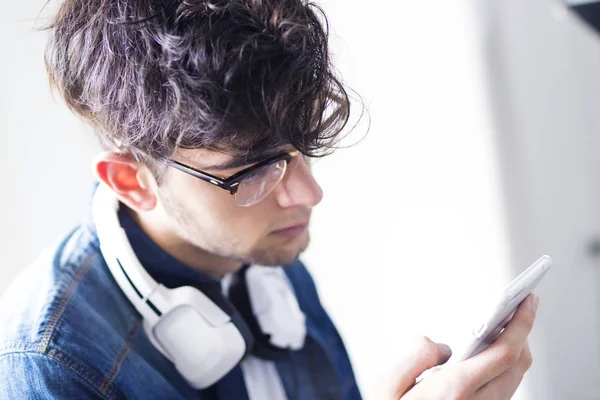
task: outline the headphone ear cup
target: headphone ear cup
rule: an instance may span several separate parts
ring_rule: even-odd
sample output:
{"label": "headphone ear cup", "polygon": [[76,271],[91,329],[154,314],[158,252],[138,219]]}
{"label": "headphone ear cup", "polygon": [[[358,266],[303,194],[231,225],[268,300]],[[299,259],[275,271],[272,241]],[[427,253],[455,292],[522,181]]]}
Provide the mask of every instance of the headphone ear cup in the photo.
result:
{"label": "headphone ear cup", "polygon": [[229,292],[229,299],[247,324],[254,338],[254,345],[251,352],[256,356],[265,360],[278,361],[288,359],[290,350],[274,346],[270,342],[271,336],[263,332],[253,311],[248,289],[246,274],[249,266],[245,266],[233,277]]}
{"label": "headphone ear cup", "polygon": [[[173,363],[180,374],[196,389],[204,389],[214,384],[236,367],[245,356],[251,352],[254,345],[254,338],[245,320],[230,301],[222,294],[220,285],[211,283],[194,287],[186,286],[168,290],[173,299],[186,299],[186,301],[164,313],[156,323],[152,325],[145,323],[144,327],[152,344]],[[212,302],[212,308],[219,309],[220,314],[225,313],[231,320],[227,323],[218,322],[219,316],[214,326],[211,322],[211,314],[214,320],[214,309],[211,313],[208,302]]]}
{"label": "headphone ear cup", "polygon": [[167,355],[181,375],[194,387],[198,389],[203,389],[214,384],[233,369],[243,358],[247,353],[248,341],[236,323],[229,323],[218,329],[214,329],[192,305],[182,305],[163,315],[156,325],[150,329],[151,340],[157,349]]}
{"label": "headphone ear cup", "polygon": [[246,344],[246,352],[244,356],[252,352],[255,345],[255,340],[253,332],[246,320],[245,317],[231,300],[224,296],[220,285],[207,284],[199,287],[204,295],[205,295],[224,312],[230,317],[232,322],[245,340]]}

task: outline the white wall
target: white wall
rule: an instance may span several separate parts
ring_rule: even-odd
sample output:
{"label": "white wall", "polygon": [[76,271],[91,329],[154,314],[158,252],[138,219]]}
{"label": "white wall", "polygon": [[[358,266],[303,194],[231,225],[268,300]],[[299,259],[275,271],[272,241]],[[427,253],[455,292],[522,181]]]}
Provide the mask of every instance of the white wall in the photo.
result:
{"label": "white wall", "polygon": [[[325,199],[315,213],[312,245],[305,257],[319,285],[323,301],[338,324],[351,353],[365,398],[381,398],[381,378],[399,358],[397,354],[416,334],[427,334],[436,340],[454,343],[469,333],[472,323],[468,313],[477,307],[471,297],[487,298],[545,249],[538,246],[513,264],[510,260],[502,191],[486,90],[486,76],[479,41],[480,34],[471,1],[436,2],[394,1],[371,3],[355,0],[328,0],[323,3],[333,25],[335,57],[346,80],[370,103],[372,130],[362,143],[315,164],[316,174],[325,188]],[[8,3],[0,27],[4,47],[0,71],[0,163],[4,191],[0,201],[0,289],[45,246],[66,232],[86,211],[91,185],[89,161],[97,148],[91,134],[62,106],[50,97],[42,60],[44,34],[30,32],[43,1]],[[541,365],[535,364],[532,371],[546,385]],[[519,398],[527,398],[528,377]]]}
{"label": "white wall", "polygon": [[6,287],[14,275],[36,258],[42,248],[53,243],[70,230],[85,215],[92,188],[90,160],[96,149],[95,139],[68,110],[51,96],[43,63],[43,52],[45,44],[45,33],[34,32],[36,16],[45,2],[38,0],[34,1],[6,3],[0,20],[0,36],[3,50],[0,62],[0,169],[2,184],[0,203],[0,293]]}
{"label": "white wall", "polygon": [[486,46],[492,80],[498,132],[497,139],[499,146],[510,220],[509,228],[514,258],[517,263],[523,263],[540,252],[550,252],[556,264],[544,283],[547,295],[543,298],[533,339],[537,352],[537,366],[530,375],[533,398],[551,400],[600,398],[600,276],[598,257],[590,253],[590,243],[598,238],[600,230],[600,115],[597,108],[600,103],[600,37],[563,9],[559,2],[548,0],[526,1],[499,0],[488,2]]}
{"label": "white wall", "polygon": [[[499,291],[513,273],[509,259],[501,191],[486,91],[483,57],[480,48],[477,17],[470,1],[432,2],[404,1],[366,4],[358,1],[331,0],[324,3],[336,36],[334,47],[340,69],[348,82],[370,102],[372,130],[363,143],[317,163],[314,170],[325,188],[324,202],[315,212],[313,243],[306,258],[320,286],[320,291],[350,350],[366,399],[384,398],[382,377],[399,360],[399,352],[418,334],[426,334],[436,340],[455,343],[470,334],[473,323],[468,314],[479,306],[473,298],[487,299]],[[527,391],[522,390],[519,398],[526,398]],[[522,269],[529,264],[514,267]]]}

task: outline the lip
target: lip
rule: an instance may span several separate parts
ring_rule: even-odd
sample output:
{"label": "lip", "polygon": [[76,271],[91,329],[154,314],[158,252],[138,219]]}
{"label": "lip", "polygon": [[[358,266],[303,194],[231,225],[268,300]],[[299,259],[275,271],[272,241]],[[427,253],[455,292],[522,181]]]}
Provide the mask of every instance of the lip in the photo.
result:
{"label": "lip", "polygon": [[282,229],[271,232],[271,234],[272,234],[283,237],[290,238],[294,238],[299,236],[304,233],[307,229],[310,223],[306,222],[304,223],[292,226]]}

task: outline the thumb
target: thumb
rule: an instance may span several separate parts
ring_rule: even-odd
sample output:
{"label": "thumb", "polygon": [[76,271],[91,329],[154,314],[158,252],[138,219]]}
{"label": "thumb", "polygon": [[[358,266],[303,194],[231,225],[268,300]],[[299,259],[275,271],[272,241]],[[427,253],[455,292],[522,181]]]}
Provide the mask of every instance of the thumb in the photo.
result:
{"label": "thumb", "polygon": [[442,364],[448,360],[451,355],[451,350],[447,345],[435,343],[426,337],[422,337],[411,350],[396,371],[395,379],[392,390],[393,399],[398,399],[406,393],[415,383],[416,378],[420,376],[425,371],[438,365]]}

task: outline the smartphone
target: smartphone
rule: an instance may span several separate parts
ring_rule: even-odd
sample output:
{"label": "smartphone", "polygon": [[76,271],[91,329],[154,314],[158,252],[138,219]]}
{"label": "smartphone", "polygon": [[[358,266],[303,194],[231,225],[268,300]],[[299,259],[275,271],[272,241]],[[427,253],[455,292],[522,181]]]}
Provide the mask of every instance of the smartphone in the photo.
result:
{"label": "smartphone", "polygon": [[487,318],[483,318],[474,328],[466,345],[453,355],[448,362],[456,362],[468,359],[482,351],[494,342],[502,332],[513,316],[517,308],[521,303],[534,289],[550,268],[552,263],[550,256],[544,255],[512,281],[504,290],[493,311],[488,314]]}

